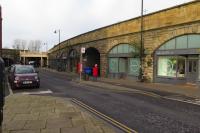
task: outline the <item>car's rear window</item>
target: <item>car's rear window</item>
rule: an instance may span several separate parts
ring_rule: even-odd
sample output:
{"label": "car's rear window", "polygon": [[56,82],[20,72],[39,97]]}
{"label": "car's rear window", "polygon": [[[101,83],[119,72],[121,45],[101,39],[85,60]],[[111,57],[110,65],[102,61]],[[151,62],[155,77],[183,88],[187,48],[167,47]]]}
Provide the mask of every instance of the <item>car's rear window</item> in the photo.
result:
{"label": "car's rear window", "polygon": [[15,73],[18,74],[32,73],[36,72],[35,71],[33,67],[29,66],[19,66],[15,68]]}

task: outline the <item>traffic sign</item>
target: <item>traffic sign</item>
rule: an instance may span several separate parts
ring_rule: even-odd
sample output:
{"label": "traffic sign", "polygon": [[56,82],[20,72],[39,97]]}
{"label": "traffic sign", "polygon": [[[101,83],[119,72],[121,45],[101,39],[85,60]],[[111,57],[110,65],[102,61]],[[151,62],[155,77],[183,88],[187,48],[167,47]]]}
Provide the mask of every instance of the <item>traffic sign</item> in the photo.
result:
{"label": "traffic sign", "polygon": [[85,53],[85,47],[82,47],[81,49],[81,53]]}

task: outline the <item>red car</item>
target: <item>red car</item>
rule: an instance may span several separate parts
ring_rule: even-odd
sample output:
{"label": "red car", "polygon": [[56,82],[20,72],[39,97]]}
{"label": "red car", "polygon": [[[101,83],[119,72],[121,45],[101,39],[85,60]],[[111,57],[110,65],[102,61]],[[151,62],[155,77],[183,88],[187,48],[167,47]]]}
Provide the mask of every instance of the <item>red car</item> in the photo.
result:
{"label": "red car", "polygon": [[8,75],[8,79],[10,83],[12,89],[15,89],[23,87],[34,87],[39,88],[40,86],[40,80],[38,75],[38,71],[37,73],[33,66],[29,65],[14,65],[10,67],[8,71],[9,72]]}

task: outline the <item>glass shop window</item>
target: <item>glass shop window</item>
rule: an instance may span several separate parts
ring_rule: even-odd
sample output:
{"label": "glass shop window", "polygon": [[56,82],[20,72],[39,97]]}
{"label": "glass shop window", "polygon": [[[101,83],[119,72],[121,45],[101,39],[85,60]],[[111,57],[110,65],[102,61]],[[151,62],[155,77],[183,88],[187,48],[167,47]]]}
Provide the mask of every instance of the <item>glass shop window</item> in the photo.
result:
{"label": "glass shop window", "polygon": [[140,59],[138,58],[129,58],[129,73],[130,75],[139,76],[140,64]]}
{"label": "glass shop window", "polygon": [[118,67],[119,63],[118,62],[118,58],[109,58],[109,72],[112,73],[118,73]]}
{"label": "glass shop window", "polygon": [[185,77],[185,64],[186,62],[185,58],[178,58],[177,61],[178,59],[177,70],[177,77]]}
{"label": "glass shop window", "polygon": [[163,76],[172,77],[176,77],[176,73],[177,61],[176,57],[170,56],[160,56],[158,59],[158,69],[157,73],[158,71],[158,76]]}
{"label": "glass shop window", "polygon": [[127,58],[119,58],[119,71],[120,73],[124,73],[127,72]]}

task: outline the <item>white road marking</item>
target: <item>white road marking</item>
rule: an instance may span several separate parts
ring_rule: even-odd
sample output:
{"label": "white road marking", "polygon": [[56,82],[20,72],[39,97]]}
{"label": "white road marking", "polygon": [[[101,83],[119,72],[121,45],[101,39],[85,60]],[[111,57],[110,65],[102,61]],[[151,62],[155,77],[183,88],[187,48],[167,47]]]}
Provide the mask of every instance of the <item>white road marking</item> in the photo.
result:
{"label": "white road marking", "polygon": [[48,89],[47,91],[43,91],[31,92],[23,92],[21,93],[25,95],[38,94],[49,94],[54,93],[52,91]]}

